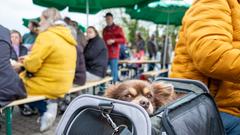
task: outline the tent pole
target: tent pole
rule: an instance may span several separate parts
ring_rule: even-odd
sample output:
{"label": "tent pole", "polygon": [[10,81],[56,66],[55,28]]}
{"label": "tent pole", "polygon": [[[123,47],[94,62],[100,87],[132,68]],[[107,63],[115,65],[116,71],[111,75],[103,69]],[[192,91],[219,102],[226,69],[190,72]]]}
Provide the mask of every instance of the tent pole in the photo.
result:
{"label": "tent pole", "polygon": [[168,12],[167,26],[167,32],[165,37],[164,48],[163,47],[164,51],[163,58],[162,62],[163,60],[162,64],[163,62],[163,67],[161,68],[165,69],[166,67],[166,59],[167,51],[169,50],[167,50],[169,42],[168,40],[169,32],[169,21],[170,19],[169,14]]}
{"label": "tent pole", "polygon": [[89,0],[86,0],[86,9],[87,21],[87,28],[89,25]]}

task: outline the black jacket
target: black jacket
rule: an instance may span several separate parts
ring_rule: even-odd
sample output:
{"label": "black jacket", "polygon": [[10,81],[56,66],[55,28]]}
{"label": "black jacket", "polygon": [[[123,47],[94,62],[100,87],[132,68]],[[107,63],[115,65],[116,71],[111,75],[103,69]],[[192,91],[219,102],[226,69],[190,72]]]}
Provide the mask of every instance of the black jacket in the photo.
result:
{"label": "black jacket", "polygon": [[97,36],[94,38],[89,40],[88,43],[85,48],[84,51],[85,60],[86,66],[87,71],[97,76],[102,77],[102,78],[106,76],[107,67],[108,63],[108,54],[106,46],[103,40],[98,36]]}
{"label": "black jacket", "polygon": [[148,46],[147,46],[150,59],[153,57],[154,58],[156,58],[157,52],[157,47],[155,43],[153,43],[155,42],[151,40],[149,41],[148,42]]}
{"label": "black jacket", "polygon": [[141,51],[145,51],[145,41],[142,39],[138,39],[140,40],[136,40],[135,45],[136,43],[137,51],[137,52]]}
{"label": "black jacket", "polygon": [[86,69],[84,56],[83,51],[83,47],[80,45],[79,45],[76,47],[77,51],[77,58],[76,69],[75,73],[74,84],[83,85],[85,84],[86,80]]}
{"label": "black jacket", "polygon": [[11,47],[10,38],[10,34],[9,30],[4,27],[0,25],[0,108],[5,105],[14,100],[26,97],[26,92],[23,84],[18,75],[13,69],[10,63],[10,59],[11,49],[14,49]]}
{"label": "black jacket", "polygon": [[[27,55],[28,54],[28,50],[25,46],[21,45],[19,47],[20,51],[19,49],[19,57],[22,56]],[[14,49],[12,49],[11,54],[11,59],[16,60],[14,61],[18,61],[18,57],[17,54]]]}

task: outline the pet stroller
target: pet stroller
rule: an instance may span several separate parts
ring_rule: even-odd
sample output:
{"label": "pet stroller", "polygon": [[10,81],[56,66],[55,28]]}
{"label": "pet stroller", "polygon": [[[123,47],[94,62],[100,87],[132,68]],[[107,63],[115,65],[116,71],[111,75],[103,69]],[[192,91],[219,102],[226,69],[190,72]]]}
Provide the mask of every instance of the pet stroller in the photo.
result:
{"label": "pet stroller", "polygon": [[90,95],[85,94],[85,95],[80,96],[73,100],[62,117],[57,128],[56,133],[58,135],[151,135],[151,123],[148,115],[146,111],[141,107],[137,105],[122,101],[110,99],[102,97]]}
{"label": "pet stroller", "polygon": [[161,81],[173,84],[176,92],[186,93],[186,95],[171,103],[158,109],[153,115],[149,117],[145,110],[139,106],[131,103],[107,98],[89,95],[78,96],[69,106],[63,116],[56,130],[56,135],[225,135],[224,130],[220,116],[212,97],[209,95],[207,87],[199,81],[188,80],[184,79],[176,79],[160,78],[155,81]]}

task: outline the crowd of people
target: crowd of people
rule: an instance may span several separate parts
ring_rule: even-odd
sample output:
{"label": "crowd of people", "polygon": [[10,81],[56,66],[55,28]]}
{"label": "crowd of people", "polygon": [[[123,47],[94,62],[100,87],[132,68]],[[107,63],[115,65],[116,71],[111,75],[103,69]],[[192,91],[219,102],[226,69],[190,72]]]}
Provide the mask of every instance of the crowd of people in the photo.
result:
{"label": "crowd of people", "polygon": [[[72,86],[73,84],[82,85],[87,81],[91,81],[98,80],[105,77],[109,64],[114,83],[118,81],[118,63],[121,52],[121,50],[126,51],[127,43],[124,32],[120,26],[114,23],[113,18],[113,14],[107,13],[105,17],[107,26],[103,29],[102,38],[94,26],[87,27],[87,39],[77,27],[77,23],[69,18],[63,20],[58,10],[54,8],[50,8],[42,12],[40,23],[32,22],[29,24],[30,32],[21,37],[20,33],[14,30],[10,32],[4,27],[0,25],[0,108],[13,100],[26,97],[28,95],[44,95],[49,99],[28,104],[29,108],[37,108],[40,115],[40,131],[46,131],[53,123],[57,113],[57,99],[63,97]],[[240,58],[239,43],[240,37],[239,33],[240,13],[239,1],[235,0],[227,0],[211,1],[204,0],[200,1],[195,1],[192,7],[186,12],[181,29],[179,33],[179,39],[176,46],[174,59],[169,77],[178,78],[183,78],[199,80],[207,85],[213,98],[218,106],[225,130],[228,135],[236,135],[240,133],[240,102],[239,69],[238,69]],[[154,59],[159,51],[155,35],[152,35],[146,43],[139,32],[136,36],[135,49],[134,47],[132,57],[139,60],[144,59],[147,53],[151,59]],[[162,52],[162,57],[166,60],[161,63],[161,67],[168,68],[172,49],[170,37],[165,37]],[[148,70],[153,70],[152,65],[150,65]]]}
{"label": "crowd of people", "polygon": [[[50,8],[43,11],[40,18],[40,23],[35,20],[31,20],[28,27],[30,31],[22,36],[20,32],[16,30],[9,30],[1,25],[0,31],[1,37],[1,58],[0,71],[3,76],[1,74],[0,80],[1,90],[0,103],[2,107],[11,101],[25,97],[28,95],[42,95],[47,96],[48,100],[39,101],[19,106],[22,115],[26,116],[36,114],[40,114],[40,131],[46,131],[53,123],[57,114],[57,103],[58,99],[63,97],[73,85],[83,85],[87,82],[100,80],[106,76],[108,67],[109,66],[111,71],[111,75],[115,83],[119,80],[118,73],[118,64],[120,55],[122,50],[128,51],[127,42],[122,28],[118,25],[114,23],[113,16],[110,12],[105,15],[106,25],[102,32],[102,37],[94,26],[89,26],[86,31],[86,35],[79,29],[76,21],[72,20],[68,17],[62,18],[59,11],[54,8]],[[140,33],[136,34],[136,44],[135,53],[131,55],[137,59],[143,59],[146,49],[145,42]],[[153,36],[148,43],[150,47],[149,52],[152,58],[156,58],[157,49]],[[5,92],[10,90],[13,92]]]}

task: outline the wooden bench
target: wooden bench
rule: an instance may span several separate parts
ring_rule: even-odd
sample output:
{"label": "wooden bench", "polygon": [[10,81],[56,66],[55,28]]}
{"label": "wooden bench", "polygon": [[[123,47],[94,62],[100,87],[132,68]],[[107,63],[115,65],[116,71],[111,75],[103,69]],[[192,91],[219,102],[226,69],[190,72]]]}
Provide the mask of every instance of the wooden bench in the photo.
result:
{"label": "wooden bench", "polygon": [[[72,88],[70,89],[72,90],[69,90],[68,94],[76,92],[90,88],[98,86],[102,84],[104,84],[112,81],[112,77],[105,77],[104,79],[97,81],[86,82],[86,84],[82,86],[76,86]],[[95,93],[96,92],[92,93],[95,94]]]}
{"label": "wooden bench", "polygon": [[[39,101],[47,99],[45,96],[28,96],[28,97],[23,99],[17,100],[12,102],[6,106],[0,109],[1,114],[3,112],[5,113],[6,123],[6,135],[12,135],[12,107],[17,106],[23,104],[31,103],[32,102]],[[68,94],[80,91],[88,88],[95,87],[99,85],[107,83],[112,81],[112,77],[105,77],[105,78],[99,81],[88,82],[84,85],[83,86],[79,86],[71,88],[67,94]]]}
{"label": "wooden bench", "polygon": [[149,78],[154,79],[160,75],[163,74],[167,74],[168,73],[168,69],[162,69],[158,71],[150,71],[142,73],[142,74],[145,78]]}
{"label": "wooden bench", "polygon": [[145,64],[156,63],[160,63],[160,60],[121,60],[117,63],[122,64]]}
{"label": "wooden bench", "polygon": [[46,97],[44,96],[28,96],[28,97],[23,99],[17,100],[12,102],[6,106],[2,108],[0,108],[0,112],[2,113],[3,112],[5,113],[6,129],[6,135],[12,135],[12,107],[15,106],[19,105],[33,102],[38,101],[40,101],[46,99]]}

